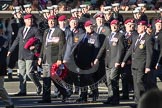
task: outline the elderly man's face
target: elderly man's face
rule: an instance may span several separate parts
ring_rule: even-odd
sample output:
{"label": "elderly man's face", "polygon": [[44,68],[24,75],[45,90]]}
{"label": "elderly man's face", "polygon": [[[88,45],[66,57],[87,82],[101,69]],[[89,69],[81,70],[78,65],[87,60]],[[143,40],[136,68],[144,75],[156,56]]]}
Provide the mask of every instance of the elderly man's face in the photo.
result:
{"label": "elderly man's face", "polygon": [[51,28],[55,26],[55,21],[53,19],[49,19],[51,20],[48,20],[48,24],[49,28]]}
{"label": "elderly man's face", "polygon": [[78,21],[76,20],[71,20],[69,24],[71,28],[74,28],[78,26]]}
{"label": "elderly man's face", "polygon": [[90,25],[86,27],[85,28],[85,29],[87,33],[91,33],[93,31],[93,27],[94,26]]}
{"label": "elderly man's face", "polygon": [[119,26],[118,24],[112,24],[111,26],[111,30],[112,32],[116,32],[118,30]]}
{"label": "elderly man's face", "polygon": [[104,19],[100,17],[97,17],[96,20],[97,26],[101,26],[103,23]]}
{"label": "elderly man's face", "polygon": [[141,25],[140,23],[137,27],[137,32],[140,34],[146,31],[147,28],[146,25]]}
{"label": "elderly man's face", "polygon": [[32,24],[32,18],[27,18],[29,19],[24,19],[25,25],[26,26],[31,26]]}
{"label": "elderly man's face", "polygon": [[155,26],[156,30],[159,31],[162,29],[162,23],[156,23]]}

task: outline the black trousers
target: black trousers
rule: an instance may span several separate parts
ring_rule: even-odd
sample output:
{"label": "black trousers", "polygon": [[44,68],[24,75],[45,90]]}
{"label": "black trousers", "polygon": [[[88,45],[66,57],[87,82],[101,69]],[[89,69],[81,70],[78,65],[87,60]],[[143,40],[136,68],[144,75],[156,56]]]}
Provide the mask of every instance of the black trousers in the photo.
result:
{"label": "black trousers", "polygon": [[109,98],[113,99],[111,100],[117,102],[119,101],[119,83],[120,69],[122,68],[118,68],[112,67],[114,68],[107,68],[106,66],[106,74],[107,80],[108,94],[108,98]]}
{"label": "black trousers", "polygon": [[128,64],[130,65],[126,65],[123,69],[122,67],[121,73],[122,87],[122,92],[124,97],[129,97],[129,90],[132,89],[133,89],[133,78],[131,68],[131,64]]}
{"label": "black trousers", "polygon": [[94,96],[97,96],[98,94],[97,85],[95,83],[93,76],[93,74],[80,74],[80,82],[81,92],[80,97],[86,100],[87,98],[88,91],[88,87],[89,85],[92,91],[92,95]]}
{"label": "black trousers", "polygon": [[146,77],[144,71],[145,70],[141,70],[136,68],[132,68],[133,81],[134,87],[135,102],[138,103],[140,98],[143,94],[145,91],[145,81]]}

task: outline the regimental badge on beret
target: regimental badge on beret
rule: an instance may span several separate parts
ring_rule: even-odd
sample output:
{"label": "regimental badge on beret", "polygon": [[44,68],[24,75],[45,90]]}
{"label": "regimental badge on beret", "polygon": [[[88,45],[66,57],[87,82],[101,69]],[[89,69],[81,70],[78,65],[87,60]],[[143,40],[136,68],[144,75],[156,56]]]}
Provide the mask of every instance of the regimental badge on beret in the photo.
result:
{"label": "regimental badge on beret", "polygon": [[92,21],[89,20],[85,22],[84,26],[87,27],[93,24]]}
{"label": "regimental badge on beret", "polygon": [[77,17],[71,17],[69,20],[69,22],[72,20],[77,20]]}
{"label": "regimental badge on beret", "polygon": [[123,23],[125,24],[130,23],[134,23],[134,19],[128,19]]}
{"label": "regimental badge on beret", "polygon": [[162,23],[162,20],[160,19],[158,19],[154,22],[157,23]]}
{"label": "regimental badge on beret", "polygon": [[52,15],[53,16],[49,16],[48,19],[48,20],[52,20],[51,19],[53,20],[56,19],[56,16]]}
{"label": "regimental badge on beret", "polygon": [[110,24],[110,25],[115,24],[119,24],[119,21],[117,20],[112,20]]}
{"label": "regimental badge on beret", "polygon": [[138,25],[147,25],[146,21],[140,21],[139,20]]}

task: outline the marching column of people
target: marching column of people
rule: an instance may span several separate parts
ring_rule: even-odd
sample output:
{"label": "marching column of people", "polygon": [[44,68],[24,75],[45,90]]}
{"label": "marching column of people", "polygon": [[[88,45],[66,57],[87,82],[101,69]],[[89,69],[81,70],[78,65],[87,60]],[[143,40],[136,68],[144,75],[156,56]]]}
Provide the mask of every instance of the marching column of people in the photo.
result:
{"label": "marching column of people", "polygon": [[[156,77],[159,77],[162,81],[162,70],[160,66],[162,65],[162,31],[161,33],[162,25],[162,19],[156,19],[152,25],[155,25],[155,31],[149,34],[147,34],[146,30],[149,22],[146,15],[144,13],[144,5],[142,4],[133,11],[134,18],[130,18],[124,21],[122,16],[119,12],[119,3],[114,3],[112,7],[102,13],[102,12],[97,13],[92,18],[88,12],[88,6],[80,6],[79,10],[77,8],[72,11],[73,16],[68,20],[67,16],[58,14],[53,6],[48,9],[42,11],[43,17],[44,20],[39,23],[39,30],[35,21],[33,25],[33,16],[31,13],[30,5],[25,5],[25,14],[22,18],[20,8],[16,9],[14,14],[15,18],[11,23],[9,32],[11,36],[8,54],[7,53],[8,58],[12,56],[17,45],[19,46],[18,62],[20,85],[20,90],[16,96],[22,96],[26,95],[26,76],[28,76],[34,83],[37,88],[36,92],[39,96],[42,90],[42,86],[34,72],[34,58],[37,52],[39,57],[38,64],[43,66],[43,89],[42,100],[37,103],[51,103],[51,79],[50,70],[54,62],[59,66],[63,64],[67,65],[70,60],[73,55],[76,64],[80,69],[87,70],[93,67],[99,62],[99,67],[96,73],[90,74],[81,74],[68,70],[69,72],[65,79],[65,82],[73,86],[73,84],[77,87],[75,92],[79,95],[79,88],[81,92],[79,97],[75,102],[87,102],[88,88],[91,84],[96,83],[102,74],[106,74],[106,85],[108,88],[108,97],[104,104],[118,105],[121,99],[129,99],[129,89],[134,90],[135,102],[138,104],[140,98],[145,92],[153,88],[157,88],[156,81]],[[56,88],[63,97],[61,102],[65,102],[71,95],[74,89],[66,87],[63,83],[59,83],[55,80],[52,79]],[[1,97],[9,106],[13,107],[13,104],[5,92],[4,87],[3,87],[5,71],[7,66],[4,66],[5,70],[2,70],[1,85],[2,91],[6,97]],[[92,89],[92,101],[96,102],[99,95],[98,84],[96,84],[95,89]],[[119,81],[120,75],[122,80],[122,96],[120,99],[119,89]],[[0,54],[6,58],[6,56],[3,52],[4,47],[0,47]],[[58,28],[57,20],[60,23]],[[38,50],[41,46],[41,52]],[[10,62],[8,66],[10,69]],[[93,23],[94,19],[97,20]],[[16,24],[14,23],[16,18]],[[69,24],[66,22],[69,21]]]}

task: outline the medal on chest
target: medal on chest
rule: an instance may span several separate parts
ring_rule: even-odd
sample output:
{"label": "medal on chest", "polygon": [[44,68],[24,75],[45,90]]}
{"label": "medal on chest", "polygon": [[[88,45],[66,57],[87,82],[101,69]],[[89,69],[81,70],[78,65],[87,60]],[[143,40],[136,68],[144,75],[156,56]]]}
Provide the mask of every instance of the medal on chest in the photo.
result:
{"label": "medal on chest", "polygon": [[74,42],[77,43],[79,39],[78,36],[75,36],[74,38]]}
{"label": "medal on chest", "polygon": [[145,40],[141,40],[140,43],[139,48],[142,49],[144,48]]}

